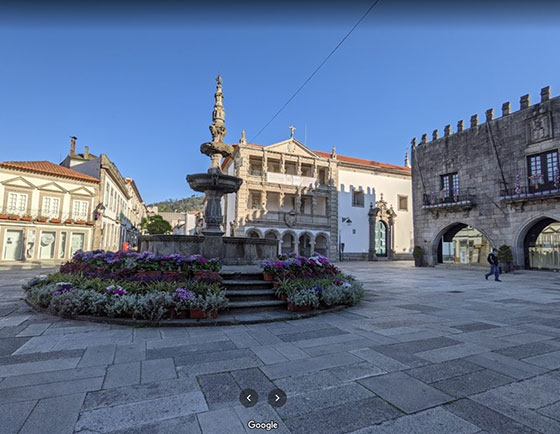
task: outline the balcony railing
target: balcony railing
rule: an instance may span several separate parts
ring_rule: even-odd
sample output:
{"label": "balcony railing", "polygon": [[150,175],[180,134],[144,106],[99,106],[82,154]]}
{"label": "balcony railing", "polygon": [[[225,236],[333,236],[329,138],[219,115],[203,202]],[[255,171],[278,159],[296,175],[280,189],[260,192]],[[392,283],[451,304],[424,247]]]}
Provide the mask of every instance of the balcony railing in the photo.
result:
{"label": "balcony railing", "polygon": [[255,176],[261,176],[263,175],[263,171],[261,170],[254,169],[250,169],[249,172],[250,175]]}
{"label": "balcony railing", "polygon": [[522,186],[518,185],[506,188],[502,188],[500,191],[500,200],[505,201],[520,201],[536,199],[542,199],[552,197],[556,198],[560,196],[560,184],[555,185],[551,183],[552,184],[537,185],[528,185]]}
{"label": "balcony railing", "polygon": [[289,212],[279,211],[269,211],[263,212],[260,210],[252,210],[247,216],[247,221],[266,223],[271,224],[280,223],[283,225],[287,222],[293,222],[293,224],[312,225],[319,225],[324,226],[329,224],[329,216],[325,215],[307,214],[297,214],[294,220],[294,215]]}
{"label": "balcony railing", "polygon": [[446,208],[470,208],[474,206],[476,197],[475,188],[471,187],[462,189],[446,190],[442,190],[438,192],[433,192],[423,195],[423,209]]}

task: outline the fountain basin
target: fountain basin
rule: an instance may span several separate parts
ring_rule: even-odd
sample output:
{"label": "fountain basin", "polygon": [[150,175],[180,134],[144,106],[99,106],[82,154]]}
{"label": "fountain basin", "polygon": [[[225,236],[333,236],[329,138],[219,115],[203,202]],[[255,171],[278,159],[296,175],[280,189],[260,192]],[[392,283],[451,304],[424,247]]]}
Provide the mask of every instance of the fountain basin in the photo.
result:
{"label": "fountain basin", "polygon": [[238,191],[243,181],[242,179],[237,177],[220,173],[201,173],[197,174],[187,175],[187,180],[191,188],[195,191],[201,192],[212,191],[221,192],[223,194],[233,193]]}

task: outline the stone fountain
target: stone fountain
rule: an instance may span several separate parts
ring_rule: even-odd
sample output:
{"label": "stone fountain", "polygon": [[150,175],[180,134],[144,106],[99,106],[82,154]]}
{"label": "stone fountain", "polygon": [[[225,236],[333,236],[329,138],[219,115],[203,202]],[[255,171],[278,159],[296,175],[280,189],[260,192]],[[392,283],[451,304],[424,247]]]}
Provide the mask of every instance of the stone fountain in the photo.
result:
{"label": "stone fountain", "polygon": [[260,263],[263,259],[269,259],[277,256],[278,242],[274,240],[243,237],[224,237],[222,207],[222,197],[226,194],[237,192],[244,181],[240,178],[224,174],[221,169],[222,158],[233,155],[234,148],[223,141],[227,131],[225,124],[225,110],[223,104],[222,79],[218,75],[215,97],[215,102],[210,130],[212,137],[212,141],[203,143],[200,148],[201,152],[210,157],[210,167],[206,173],[202,173],[187,175],[187,180],[191,188],[196,191],[205,193],[204,227],[202,231],[202,236],[176,235],[151,235],[139,237],[139,251],[147,250],[162,255],[177,253],[184,255],[201,254],[208,258],[219,257],[225,265],[239,265]]}

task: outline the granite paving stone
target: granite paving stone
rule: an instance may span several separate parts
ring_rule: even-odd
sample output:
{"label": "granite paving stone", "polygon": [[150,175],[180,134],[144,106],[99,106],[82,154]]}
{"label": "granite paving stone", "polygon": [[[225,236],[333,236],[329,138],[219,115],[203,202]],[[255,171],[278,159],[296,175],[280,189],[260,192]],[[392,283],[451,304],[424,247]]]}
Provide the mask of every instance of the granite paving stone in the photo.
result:
{"label": "granite paving stone", "polygon": [[233,332],[225,332],[226,335],[237,348],[246,348],[255,347],[261,345],[259,341],[257,340],[246,331],[237,331]]}
{"label": "granite paving stone", "polygon": [[538,434],[538,432],[502,414],[469,399],[461,399],[452,403],[445,405],[444,408],[463,419],[468,421],[490,433],[527,434]]}
{"label": "granite paving stone", "polygon": [[147,401],[168,396],[178,395],[190,392],[197,392],[201,390],[194,376],[185,378],[151,383],[89,392],[83,406],[83,411],[91,410],[119,405],[124,405],[141,401]]}
{"label": "granite paving stone", "polygon": [[108,365],[113,363],[115,353],[116,345],[112,344],[107,345],[95,346],[90,346],[86,349],[84,354],[77,367],[86,367],[104,365]]}
{"label": "granite paving stone", "polygon": [[242,390],[230,373],[218,373],[214,374],[197,376],[198,382],[206,400],[209,409],[215,409],[233,405],[239,402],[239,397]]}
{"label": "granite paving stone", "polygon": [[172,358],[167,358],[165,359],[157,359],[141,361],[141,382],[142,384],[177,378],[177,375],[174,362]]}
{"label": "granite paving stone", "polygon": [[74,358],[78,357],[79,359],[84,353],[84,349],[78,349],[76,350],[71,350],[48,352],[41,352],[21,354],[0,357],[0,365],[8,365],[47,360],[55,359]]}
{"label": "granite paving stone", "polygon": [[133,344],[117,345],[114,359],[114,363],[117,364],[128,362],[141,361],[146,359],[146,352],[145,343],[135,343]]}
{"label": "granite paving stone", "polygon": [[247,348],[242,349],[237,349],[207,352],[191,352],[178,356],[173,356],[176,366],[181,366],[192,365],[217,361],[223,361],[248,357],[256,357],[253,351]]}
{"label": "granite paving stone", "polygon": [[204,342],[190,342],[191,338],[184,340],[172,340],[150,341],[146,342],[146,359],[150,359],[166,357],[180,357],[184,356],[188,357],[195,353],[199,354],[204,353],[220,352],[227,350],[236,350],[238,349],[233,342],[227,340]]}
{"label": "granite paving stone", "polygon": [[6,389],[2,389],[0,396],[0,404],[23,401],[40,399],[66,395],[83,392],[98,390],[102,387],[103,377],[89,378],[67,381],[42,384]]}
{"label": "granite paving stone", "polygon": [[328,434],[336,434],[358,429],[367,426],[375,424],[402,416],[402,413],[379,398],[374,397],[323,409],[297,417],[291,417],[285,420],[286,425],[293,434],[311,434],[315,433]]}
{"label": "granite paving stone", "polygon": [[483,347],[475,344],[466,343],[457,345],[445,347],[427,351],[415,353],[416,356],[435,363],[457,359],[476,354],[488,352],[488,348]]}
{"label": "granite paving stone", "polygon": [[459,397],[464,397],[469,395],[478,393],[507,384],[512,383],[515,379],[487,369],[474,372],[431,383],[432,386],[452,396]]}
{"label": "granite paving stone", "polygon": [[294,395],[290,395],[285,405],[276,409],[277,413],[284,419],[288,417],[298,416],[316,411],[323,408],[331,407],[354,401],[370,398],[375,396],[372,392],[360,385],[354,382],[325,389],[318,389]]}
{"label": "granite paving stone", "polygon": [[0,431],[3,434],[17,434],[31,412],[36,405],[38,401],[25,401],[21,402],[0,405]]}
{"label": "granite paving stone", "polygon": [[492,324],[481,322],[475,322],[471,323],[454,325],[452,327],[462,331],[464,332],[468,332],[498,328],[499,326]]}
{"label": "granite paving stone", "polygon": [[2,365],[0,367],[0,377],[6,377],[18,375],[29,374],[75,368],[78,364],[80,360],[79,358],[64,358],[62,359],[44,360],[40,361]]}
{"label": "granite paving stone", "polygon": [[3,357],[11,355],[14,352],[21,346],[27,342],[31,338],[25,337],[11,337],[7,338],[0,338],[0,357]]}
{"label": "granite paving stone", "polygon": [[103,384],[104,389],[119,387],[130,385],[139,384],[141,380],[141,364],[138,360],[138,362],[123,363],[110,365],[107,369],[104,383]]}
{"label": "granite paving stone", "polygon": [[353,350],[349,352],[355,355],[366,361],[370,362],[376,366],[388,372],[391,372],[410,368],[411,367],[394,359],[383,354],[377,352],[372,349],[368,348],[366,349]]}
{"label": "granite paving stone", "polygon": [[78,421],[75,427],[75,431],[88,430],[103,433],[107,433],[117,430],[174,418],[200,412],[206,411],[207,407],[201,392],[190,392],[188,393],[127,404],[120,405],[82,412]]}
{"label": "granite paving stone", "polygon": [[244,427],[238,415],[233,408],[223,408],[203,413],[199,413],[197,417],[203,434],[245,434],[246,432]]}
{"label": "granite paving stone", "polygon": [[[160,420],[156,422],[137,425],[133,427],[118,429],[110,432],[110,434],[192,434],[201,434],[199,423],[195,414],[189,414],[191,415],[182,416],[175,418]],[[100,431],[92,431],[86,429],[79,431],[79,434],[98,434]]]}
{"label": "granite paving stone", "polygon": [[177,373],[180,378],[187,376],[223,372],[262,366],[264,364],[254,355],[252,356],[207,362],[203,362],[191,365],[181,366],[177,367]]}
{"label": "granite paving stone", "polygon": [[261,346],[252,348],[251,349],[262,362],[268,365],[286,361],[289,360],[272,346]]}
{"label": "granite paving stone", "polygon": [[50,327],[52,323],[35,323],[28,325],[25,329],[16,335],[19,337],[28,337],[39,336],[46,330]]}
{"label": "granite paving stone", "polygon": [[466,374],[482,370],[484,368],[465,359],[456,359],[449,361],[411,369],[404,371],[408,374],[428,384]]}
{"label": "granite paving stone", "polygon": [[547,369],[508,357],[493,352],[489,352],[467,357],[465,360],[508,376],[520,380],[524,379],[547,372]]}
{"label": "granite paving stone", "polygon": [[553,404],[546,406],[542,407],[537,411],[540,413],[546,416],[556,420],[560,422],[560,401]]}
{"label": "granite paving stone", "polygon": [[479,427],[467,421],[440,407],[427,410],[421,412],[385,422],[379,425],[368,427],[351,432],[353,434],[432,434],[483,434]]}
{"label": "granite paving stone", "polygon": [[359,363],[332,368],[322,371],[334,376],[338,379],[342,381],[351,381],[372,376],[386,374],[387,372],[373,364],[369,362],[361,362]]}
{"label": "granite paving stone", "polygon": [[23,345],[19,349],[13,353],[14,355],[41,352],[47,352],[52,351],[56,344],[58,344],[64,337],[60,335],[48,336],[43,335],[43,336],[32,337]]}
{"label": "granite paving stone", "polygon": [[87,368],[81,368],[62,370],[43,372],[7,377],[0,384],[0,389],[16,388],[42,384],[62,382],[81,379],[98,377],[103,378],[106,373],[105,367],[89,367]]}
{"label": "granite paving stone", "polygon": [[365,348],[372,347],[376,345],[375,343],[365,338],[359,337],[355,337],[345,342],[338,343],[327,346],[317,346],[306,348],[305,352],[312,356],[316,356],[339,352],[347,351]]}
{"label": "granite paving stone", "polygon": [[305,358],[310,357],[308,353],[291,343],[281,343],[274,345],[274,348],[281,354],[289,360],[296,360]]}
{"label": "granite paving stone", "polygon": [[78,393],[69,395],[41,399],[34,408],[19,432],[19,434],[33,434],[38,432],[62,434],[72,434],[74,431],[74,427],[79,415],[79,412],[85,397],[85,393]]}
{"label": "granite paving stone", "polygon": [[[323,389],[341,385],[344,381],[333,375],[329,369],[320,371],[307,373],[298,375],[294,375],[274,380],[274,384],[281,389],[288,395],[303,393],[317,389]],[[351,366],[353,365],[345,365],[342,367]]]}
{"label": "granite paving stone", "polygon": [[540,334],[532,333],[522,333],[518,334],[510,335],[502,338],[504,341],[513,343],[519,345],[523,344],[549,340],[553,339],[553,337]]}
{"label": "granite paving stone", "polygon": [[522,361],[529,363],[549,369],[556,369],[560,368],[560,351],[552,352],[522,359]]}
{"label": "granite paving stone", "polygon": [[[394,372],[385,375],[375,376],[359,380],[358,382],[374,392],[381,397],[406,413],[412,413],[446,403],[454,399],[453,397],[442,392],[402,372]],[[406,389],[406,393],[401,392]]]}
{"label": "granite paving stone", "polygon": [[319,371],[327,368],[351,364],[359,362],[359,358],[349,353],[335,353],[335,354],[285,362],[279,363],[272,365],[264,366],[260,369],[271,379],[276,379],[310,372]]}
{"label": "granite paving stone", "polygon": [[260,369],[256,368],[248,368],[250,369],[235,370],[231,372],[231,375],[235,380],[241,390],[249,388],[256,390],[260,397],[265,397],[272,390],[276,387],[264,374]]}
{"label": "granite paving stone", "polygon": [[290,342],[307,340],[348,334],[348,332],[340,329],[333,327],[314,330],[300,332],[280,334],[276,336],[285,342]]}

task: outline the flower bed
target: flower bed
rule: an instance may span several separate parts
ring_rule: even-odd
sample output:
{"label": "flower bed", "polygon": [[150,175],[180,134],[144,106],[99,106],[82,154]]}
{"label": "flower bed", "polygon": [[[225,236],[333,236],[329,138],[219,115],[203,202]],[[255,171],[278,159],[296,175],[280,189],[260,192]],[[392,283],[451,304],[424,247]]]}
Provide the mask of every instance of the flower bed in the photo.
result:
{"label": "flower bed", "polygon": [[263,272],[271,276],[275,283],[275,293],[279,298],[288,302],[288,309],[293,311],[308,310],[320,307],[328,307],[341,304],[346,305],[354,305],[360,300],[363,294],[362,284],[349,275],[345,275],[324,256],[316,254],[308,258],[292,254],[279,256],[277,260],[263,260]]}
{"label": "flower bed", "polygon": [[[199,256],[193,257],[183,257],[179,255],[159,256],[129,252],[98,252],[78,252],[70,262],[61,267],[61,271],[47,276],[38,276],[24,285],[24,290],[30,302],[55,314],[68,317],[87,315],[150,320],[161,320],[167,318],[186,318],[190,312],[194,312],[190,317],[216,317],[219,310],[227,307],[228,303],[219,273],[210,270],[219,268],[219,262],[208,260]],[[199,277],[193,278],[194,270],[202,264],[207,269]],[[142,273],[151,272],[155,274],[148,279],[135,279]]]}
{"label": "flower bed", "polygon": [[221,265],[218,259],[207,259],[199,255],[182,256],[178,254],[160,256],[148,251],[140,253],[124,251],[114,252],[108,252],[101,250],[87,252],[77,251],[73,259],[61,267],[61,273],[78,274],[93,278],[100,278],[110,280],[121,280],[147,282],[162,281],[185,281],[196,275],[211,272],[218,273],[221,269]]}

